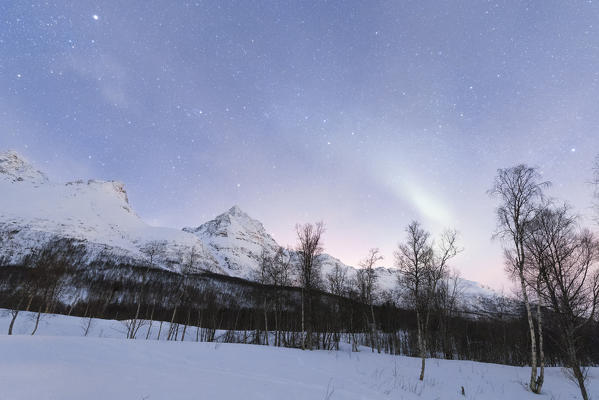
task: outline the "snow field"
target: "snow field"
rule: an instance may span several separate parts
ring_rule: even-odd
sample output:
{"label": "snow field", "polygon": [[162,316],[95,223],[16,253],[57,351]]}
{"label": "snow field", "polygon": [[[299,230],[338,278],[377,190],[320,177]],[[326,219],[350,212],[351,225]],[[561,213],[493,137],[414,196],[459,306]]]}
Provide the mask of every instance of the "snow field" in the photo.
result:
{"label": "snow field", "polygon": [[[236,400],[281,399],[290,400],[339,399],[356,400],[373,399],[558,399],[563,400],[579,398],[577,387],[567,379],[560,368],[548,368],[542,396],[534,395],[525,389],[530,369],[468,361],[428,359],[425,382],[418,381],[420,359],[372,353],[364,348],[358,353],[352,353],[348,345],[337,352],[302,350],[238,344],[181,342],[124,339],[124,326],[120,321],[93,320],[88,337],[82,337],[87,319],[64,316],[44,316],[35,337],[29,334],[33,325],[32,315],[23,313],[17,320],[14,336],[0,335],[0,399],[104,400],[109,399],[211,399]],[[589,387],[591,394],[599,393],[599,368],[591,368]],[[0,322],[1,333],[7,331],[9,316],[4,312]],[[462,385],[466,395],[461,395]]]}

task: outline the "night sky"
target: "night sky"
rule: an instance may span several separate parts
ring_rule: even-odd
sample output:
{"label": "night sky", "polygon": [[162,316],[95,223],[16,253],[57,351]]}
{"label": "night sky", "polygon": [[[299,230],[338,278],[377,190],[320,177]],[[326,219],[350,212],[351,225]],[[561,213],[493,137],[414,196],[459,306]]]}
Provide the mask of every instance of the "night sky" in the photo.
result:
{"label": "night sky", "polygon": [[569,201],[581,215],[590,213],[592,162],[599,148],[599,1],[461,2],[420,1],[232,2],[133,1],[0,2],[0,150],[16,149],[58,181],[82,178],[124,180],[132,207],[150,224],[175,227],[196,226],[236,204],[262,223],[282,245],[295,243],[294,223],[325,220],[325,250],[348,264],[357,264],[370,247],[381,247],[387,266],[408,222],[417,218],[433,233],[448,225],[459,230],[464,251],[454,262],[465,277],[501,288],[506,282],[499,243],[490,240],[495,226],[494,203],[487,194],[497,168],[523,162],[540,167],[547,179],[555,182],[550,194]]}

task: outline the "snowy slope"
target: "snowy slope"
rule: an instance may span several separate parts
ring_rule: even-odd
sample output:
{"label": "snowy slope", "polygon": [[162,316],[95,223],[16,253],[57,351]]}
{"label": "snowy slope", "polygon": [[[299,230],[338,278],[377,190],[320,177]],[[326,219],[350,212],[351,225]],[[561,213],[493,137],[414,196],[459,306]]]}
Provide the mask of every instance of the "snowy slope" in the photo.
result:
{"label": "snowy slope", "polygon": [[[363,347],[359,353],[352,353],[346,344],[338,351],[303,351],[295,349],[240,344],[181,342],[137,339],[125,340],[124,327],[120,321],[94,320],[87,337],[82,337],[87,319],[59,315],[44,318],[35,336],[28,335],[34,323],[29,316],[20,316],[14,329],[22,335],[0,335],[0,399],[22,400],[29,399],[94,400],[117,399],[155,399],[276,400],[280,399],[311,400],[315,399],[344,400],[413,399],[427,400],[440,399],[579,399],[577,387],[566,378],[560,368],[547,368],[543,393],[539,396],[527,391],[526,383],[530,373],[530,368],[465,361],[428,359],[424,383],[418,380],[420,359],[373,353]],[[589,390],[592,395],[599,393],[599,368],[594,367],[589,372]],[[9,320],[8,315],[0,316],[0,330],[5,333]],[[462,385],[466,395],[460,395]]]}

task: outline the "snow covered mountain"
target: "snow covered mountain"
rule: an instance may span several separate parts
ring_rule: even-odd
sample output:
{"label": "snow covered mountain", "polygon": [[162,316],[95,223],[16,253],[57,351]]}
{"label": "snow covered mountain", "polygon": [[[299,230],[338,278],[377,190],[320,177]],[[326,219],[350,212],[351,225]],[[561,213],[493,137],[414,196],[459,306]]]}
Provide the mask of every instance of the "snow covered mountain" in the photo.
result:
{"label": "snow covered mountain", "polygon": [[148,226],[130,207],[124,185],[115,181],[99,181],[95,180],[60,183],[52,182],[41,172],[37,170],[15,152],[0,153],[0,239],[0,257],[8,258],[8,263],[18,263],[24,256],[53,238],[73,238],[86,242],[91,256],[102,252],[134,260],[145,259],[142,248],[149,243],[155,241],[164,241],[167,249],[163,259],[158,262],[166,268],[176,264],[179,253],[195,246],[201,247],[202,243],[197,237],[177,229]]}
{"label": "snow covered mountain", "polygon": [[[236,205],[226,212],[195,228],[186,227],[182,230],[196,235],[204,244],[204,251],[211,257],[217,261],[222,270],[226,271],[228,275],[250,279],[259,268],[260,257],[263,251],[272,254],[281,247],[266,230],[260,221],[253,219]],[[351,274],[354,269],[345,265],[339,260],[327,254],[321,256],[322,271],[325,275],[336,265],[349,268]]]}
{"label": "snow covered mountain", "polygon": [[258,270],[259,258],[264,250],[273,254],[279,247],[275,240],[267,233],[262,223],[250,217],[237,206],[233,206],[228,211],[205,223],[195,228],[186,227],[182,230],[197,236],[204,244],[204,251],[216,260],[218,264],[228,275],[251,279],[252,271]]}
{"label": "snow covered mountain", "polygon": [[[24,256],[53,238],[74,238],[85,242],[91,257],[108,254],[115,257],[123,257],[133,262],[147,260],[144,248],[153,243],[162,243],[165,251],[154,263],[165,269],[178,270],[185,261],[186,256],[192,249],[197,253],[202,267],[221,274],[250,279],[258,269],[260,256],[263,250],[273,253],[280,247],[260,222],[250,217],[238,207],[234,206],[212,220],[193,228],[179,229],[149,226],[131,209],[123,183],[115,181],[101,181],[93,180],[62,183],[53,182],[14,151],[0,153],[0,251],[0,258],[5,258],[7,263],[18,263]],[[476,303],[479,297],[490,298],[498,295],[475,282],[463,280],[464,288],[470,303]],[[397,287],[397,278],[392,269],[378,268],[378,287],[389,292]],[[347,269],[349,278],[355,275],[356,269],[325,253],[322,257],[322,271],[324,276],[337,265]]]}

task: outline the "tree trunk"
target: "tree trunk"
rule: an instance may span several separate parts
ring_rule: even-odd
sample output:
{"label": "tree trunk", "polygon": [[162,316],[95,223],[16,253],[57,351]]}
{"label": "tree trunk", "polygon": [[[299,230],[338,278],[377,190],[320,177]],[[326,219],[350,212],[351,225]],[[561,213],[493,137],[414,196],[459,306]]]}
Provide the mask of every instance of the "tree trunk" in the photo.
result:
{"label": "tree trunk", "polygon": [[420,381],[423,381],[424,377],[425,369],[426,358],[422,353],[421,356],[421,372],[419,378]]}
{"label": "tree trunk", "polygon": [[130,332],[128,332],[128,338],[130,339],[134,339],[135,337],[137,323],[139,316],[141,306],[141,302],[139,301],[137,305],[136,313],[134,318],[130,325]]}
{"label": "tree trunk", "polygon": [[177,308],[178,307],[174,307],[169,326],[169,332],[167,338],[167,340],[170,340],[172,335],[172,330],[176,314]]}
{"label": "tree trunk", "polygon": [[160,340],[161,331],[163,323],[163,321],[160,321],[159,328],[158,337],[157,335],[157,340]]}
{"label": "tree trunk", "polygon": [[267,300],[265,296],[264,301],[264,314],[265,334],[265,345],[269,346],[269,335],[268,326],[267,307]]}
{"label": "tree trunk", "polygon": [[371,330],[372,351],[374,351],[374,347],[376,346],[377,351],[380,355],[381,351],[381,347],[378,338],[376,330],[376,325],[373,305],[371,302],[370,307],[372,321]]}
{"label": "tree trunk", "polygon": [[150,336],[152,324],[153,322],[153,317],[155,305],[154,307],[153,305],[152,310],[150,316],[149,326],[147,332],[146,336],[146,340],[148,340]]}
{"label": "tree trunk", "polygon": [[585,383],[585,379],[583,374],[579,365],[575,364],[572,368],[576,379],[580,389],[583,400],[589,400],[588,394],[586,390]]}
{"label": "tree trunk", "polygon": [[179,323],[176,323],[176,327],[174,341],[178,341],[179,340],[178,337],[180,325]]}
{"label": "tree trunk", "polygon": [[[539,360],[540,372],[538,378],[536,379],[535,390],[534,392],[538,394],[540,393],[544,382],[544,345],[543,336],[542,315],[542,311],[540,301],[540,296],[537,296],[539,300],[537,304],[537,321],[539,340]],[[541,287],[537,286],[537,292],[540,293],[540,288]]]}
{"label": "tree trunk", "polygon": [[88,321],[84,334],[84,336],[87,336],[89,332],[91,325],[92,319],[91,315],[88,320]]}
{"label": "tree trunk", "polygon": [[306,350],[306,339],[305,322],[304,301],[304,290],[302,287],[301,296],[301,320],[302,340],[302,350]]}
{"label": "tree trunk", "polygon": [[181,341],[184,341],[185,334],[188,326],[190,322],[190,315],[191,311],[189,310],[188,309],[187,316],[187,320],[183,330]]}
{"label": "tree trunk", "polygon": [[35,326],[31,334],[32,335],[34,335],[36,332],[38,328],[40,319],[41,317],[42,310],[42,306],[40,304],[40,308],[37,315],[36,320]]}
{"label": "tree trunk", "polygon": [[423,329],[420,312],[417,311],[417,334],[419,349],[421,360],[421,370],[419,378],[420,381],[423,381],[424,377],[425,369],[426,356],[425,341],[423,334],[424,334]]}
{"label": "tree trunk", "polygon": [[573,334],[568,330],[566,331],[568,347],[569,362],[573,372],[574,377],[580,389],[583,400],[588,400],[589,398],[585,385],[585,377],[581,369],[576,352],[576,348],[573,339]]}
{"label": "tree trunk", "polygon": [[278,315],[279,309],[278,305],[275,305],[274,321],[275,323],[275,347],[281,346],[280,345],[280,339],[278,321]]}
{"label": "tree trunk", "polygon": [[19,310],[13,310],[12,313],[13,314],[11,320],[8,331],[8,335],[12,335],[13,328],[14,324],[19,312]]}
{"label": "tree trunk", "polygon": [[30,309],[34,296],[35,295],[31,295],[29,298],[26,309],[24,310],[28,312]]}
{"label": "tree trunk", "polygon": [[529,386],[532,392],[539,394],[536,392],[537,370],[537,352],[536,345],[535,328],[533,320],[532,313],[528,297],[526,290],[525,279],[523,273],[523,271],[520,267],[519,271],[519,275],[521,286],[521,290],[527,314],[531,343],[531,375],[530,379]]}
{"label": "tree trunk", "polygon": [[198,323],[196,331],[196,342],[199,342],[199,334],[202,320],[201,319],[201,311],[198,311]]}
{"label": "tree trunk", "polygon": [[307,309],[308,313],[307,318],[307,328],[306,326],[307,332],[306,338],[307,340],[307,348],[312,351],[313,347],[313,340],[312,336],[313,332],[313,319],[312,296],[312,291],[310,287],[307,291],[307,299],[308,305]]}

